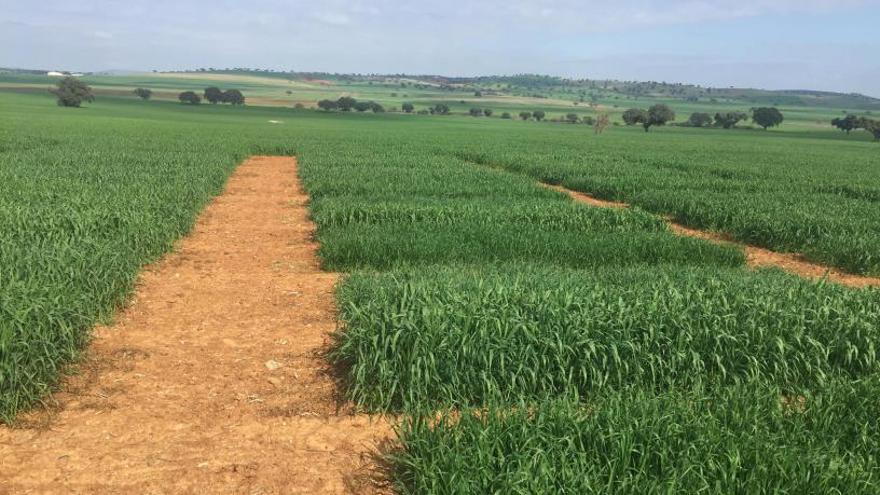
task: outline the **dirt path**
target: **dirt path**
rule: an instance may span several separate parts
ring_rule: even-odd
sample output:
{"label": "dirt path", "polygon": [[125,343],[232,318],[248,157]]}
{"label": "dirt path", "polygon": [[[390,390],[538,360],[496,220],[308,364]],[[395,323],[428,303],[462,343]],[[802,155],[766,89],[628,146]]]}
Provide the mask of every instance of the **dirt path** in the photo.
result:
{"label": "dirt path", "polygon": [[[746,255],[748,266],[755,268],[764,267],[776,267],[809,279],[820,279],[826,277],[830,281],[844,285],[859,288],[875,286],[880,287],[880,278],[849,274],[821,265],[808,261],[799,255],[790,253],[781,253],[762,248],[739,243],[731,240],[717,233],[692,229],[666,218],[671,230],[676,234],[704,239],[716,243],[734,245],[743,249]],[[572,190],[556,185],[541,184],[546,187],[566,194],[576,201],[597,207],[616,208],[629,208],[628,204],[620,202],[598,199],[588,194]]]}
{"label": "dirt path", "polygon": [[345,407],[337,407],[337,390],[320,355],[335,324],[332,289],[337,276],[318,269],[305,195],[297,184],[294,158],[253,157],[235,171],[225,190],[202,214],[192,234],[180,242],[178,250],[145,270],[133,301],[112,326],[97,329],[83,373],[73,378],[57,396],[57,410],[25,418],[25,428],[0,428],[0,493],[87,493],[91,494],[240,493],[245,494],[374,492],[382,487],[373,481],[376,448],[392,434],[386,422],[350,414]]}

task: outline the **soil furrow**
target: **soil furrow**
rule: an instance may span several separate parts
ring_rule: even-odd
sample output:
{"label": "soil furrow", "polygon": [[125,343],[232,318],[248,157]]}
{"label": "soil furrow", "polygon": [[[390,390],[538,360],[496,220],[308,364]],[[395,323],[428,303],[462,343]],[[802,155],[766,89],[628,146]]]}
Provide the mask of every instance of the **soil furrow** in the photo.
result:
{"label": "soil furrow", "polygon": [[[808,279],[825,279],[838,284],[859,288],[880,286],[880,278],[845,273],[835,269],[808,261],[798,254],[777,252],[767,249],[736,242],[718,233],[694,229],[675,222],[670,218],[665,218],[672,231],[679,235],[699,238],[721,244],[734,245],[744,250],[747,258],[747,265],[753,268],[768,267],[776,267]],[[615,208],[628,208],[630,204],[614,201],[603,200],[582,192],[576,191],[557,185],[541,184],[546,187],[566,194],[576,201],[596,207]]]}
{"label": "soil furrow", "polygon": [[235,171],[224,190],[202,213],[192,233],[181,241],[175,251],[144,270],[132,301],[111,326],[98,327],[79,374],[68,379],[48,409],[23,416],[16,428],[0,427],[0,493],[340,493],[384,491],[376,454],[383,444],[394,436],[387,421],[354,414],[340,399],[332,373],[322,356],[336,324],[333,291],[337,275],[320,271],[307,208],[308,197],[298,184],[295,159],[284,157],[252,157]]}

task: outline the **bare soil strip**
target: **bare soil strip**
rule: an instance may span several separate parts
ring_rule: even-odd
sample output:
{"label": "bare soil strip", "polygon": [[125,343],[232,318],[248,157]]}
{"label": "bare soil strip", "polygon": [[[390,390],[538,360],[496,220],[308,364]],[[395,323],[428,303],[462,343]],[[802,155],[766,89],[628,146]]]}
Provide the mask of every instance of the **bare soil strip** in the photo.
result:
{"label": "bare soil strip", "polygon": [[178,250],[145,270],[133,301],[112,326],[98,328],[82,373],[69,379],[51,410],[26,416],[17,428],[0,427],[0,493],[89,493],[241,493],[245,494],[374,492],[385,489],[377,475],[376,449],[394,436],[387,422],[353,413],[337,399],[337,388],[321,355],[336,325],[332,291],[338,275],[320,271],[306,206],[308,198],[298,185],[294,158],[256,156],[237,168],[226,188],[203,212],[192,234],[180,242]]}
{"label": "bare soil strip", "polygon": [[[743,249],[747,258],[747,265],[753,268],[768,267],[776,267],[808,279],[825,279],[843,285],[859,288],[870,287],[880,287],[880,278],[848,274],[835,269],[814,263],[804,259],[801,255],[790,253],[781,253],[762,248],[744,244],[734,241],[718,233],[694,229],[675,222],[670,218],[666,218],[671,231],[679,235],[699,238],[720,244],[734,245]],[[557,185],[541,184],[546,187],[569,195],[573,200],[596,207],[615,208],[628,208],[630,204],[614,201],[602,200],[585,193],[572,190]]]}

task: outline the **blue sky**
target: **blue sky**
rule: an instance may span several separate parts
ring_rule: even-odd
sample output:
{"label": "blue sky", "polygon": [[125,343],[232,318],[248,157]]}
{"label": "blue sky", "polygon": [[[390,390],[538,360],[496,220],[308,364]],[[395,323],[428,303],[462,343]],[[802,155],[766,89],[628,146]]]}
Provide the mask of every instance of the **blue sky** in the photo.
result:
{"label": "blue sky", "polygon": [[369,1],[221,0],[126,2],[103,0],[25,2],[14,0],[0,11],[0,66],[77,70],[141,70],[247,66],[308,71],[466,75],[506,74],[527,72],[579,77],[686,82],[716,86],[743,86],[776,89],[819,89],[880,95],[880,0],[600,0],[490,0],[475,2],[380,0]]}

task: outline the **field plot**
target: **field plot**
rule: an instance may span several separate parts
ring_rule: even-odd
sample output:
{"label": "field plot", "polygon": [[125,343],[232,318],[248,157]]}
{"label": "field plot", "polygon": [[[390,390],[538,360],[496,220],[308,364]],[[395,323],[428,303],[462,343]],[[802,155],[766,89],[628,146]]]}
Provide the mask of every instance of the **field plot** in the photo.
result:
{"label": "field plot", "polygon": [[781,401],[776,387],[747,384],[732,386],[716,394],[682,391],[658,393],[632,388],[607,393],[586,407],[567,401],[553,400],[534,407],[497,408],[474,414],[448,414],[435,421],[413,420],[403,427],[406,449],[398,459],[407,493],[627,493],[638,494],[685,493],[876,493],[878,437],[876,392],[878,384],[875,378],[867,382],[828,383],[821,394],[798,401]]}
{"label": "field plot", "polygon": [[[0,225],[4,225],[0,249],[0,343],[0,418],[7,419],[16,411],[33,403],[47,392],[47,385],[55,380],[63,364],[74,358],[87,338],[86,330],[98,320],[108,320],[130,291],[141,266],[166,252],[178,237],[189,230],[198,210],[222,187],[229,172],[244,155],[226,140],[201,135],[196,140],[174,125],[149,129],[149,138],[141,133],[144,125],[133,120],[114,119],[96,122],[68,114],[42,119],[27,113],[6,114],[0,132]],[[111,125],[117,132],[107,133]]]}
{"label": "field plot", "polygon": [[[742,271],[742,253],[694,240],[674,237],[644,211],[593,209],[578,205],[519,176],[459,161],[443,141],[433,150],[407,144],[405,135],[391,140],[372,137],[373,151],[360,142],[324,157],[303,149],[303,176],[311,194],[323,262],[337,270],[358,270],[339,289],[342,328],[333,357],[348,370],[349,396],[369,411],[408,411],[415,419],[403,429],[403,450],[398,458],[400,490],[413,493],[532,492],[600,492],[614,487],[624,493],[713,490],[730,491],[771,490],[781,482],[821,493],[834,490],[870,493],[878,483],[877,444],[861,440],[871,433],[852,415],[854,429],[824,428],[849,413],[837,407],[836,398],[845,396],[869,416],[880,404],[876,398],[856,395],[876,386],[880,307],[876,290],[853,290],[768,271]],[[595,467],[585,471],[560,459],[564,454],[549,447],[558,441],[566,445],[565,455]],[[777,443],[768,458],[769,443],[788,436],[799,430],[806,440]],[[577,442],[571,435],[576,429],[605,441]],[[435,411],[451,408],[450,421],[434,425]],[[700,443],[682,451],[687,438],[700,438]],[[726,406],[694,411],[695,404]],[[621,424],[626,424],[632,436],[621,436]],[[508,137],[493,135],[501,148]],[[657,457],[644,458],[647,448]]]}
{"label": "field plot", "polygon": [[577,205],[558,193],[544,190],[526,178],[500,172],[476,169],[462,160],[419,152],[418,148],[388,142],[380,145],[365,162],[362,156],[335,152],[326,162],[305,151],[303,157],[308,165],[303,175],[313,199],[312,209],[320,229],[321,255],[327,268],[338,270],[362,268],[384,269],[404,264],[449,263],[544,262],[575,267],[641,263],[648,261],[737,266],[744,262],[739,251],[672,235],[663,223],[643,212],[600,210]]}
{"label": "field plot", "polygon": [[[84,342],[89,328],[123,301],[140,266],[167,251],[240,159],[251,154],[297,155],[324,270],[349,273],[336,288],[339,325],[329,357],[339,370],[340,391],[362,411],[401,417],[399,445],[391,451],[395,487],[401,493],[743,493],[785,491],[796,493],[875,493],[880,490],[880,433],[873,419],[880,414],[880,291],[805,280],[776,270],[747,270],[740,250],[675,235],[655,213],[670,213],[685,222],[779,249],[791,249],[856,272],[876,274],[871,184],[878,174],[869,143],[822,134],[664,130],[649,133],[618,127],[596,137],[584,126],[531,125],[520,122],[394,115],[348,115],[265,108],[192,108],[161,102],[142,103],[109,99],[77,113],[60,113],[46,97],[0,94],[4,101],[0,161],[2,219],[18,227],[0,249],[0,267],[14,267],[11,278],[0,278],[5,345],[0,394],[6,417],[42,395]],[[557,183],[637,205],[625,210],[592,208],[536,182]],[[28,285],[46,253],[65,250],[71,253]],[[786,154],[794,144],[805,150],[802,155]]]}
{"label": "field plot", "polygon": [[780,251],[802,253],[809,259],[858,274],[880,275],[880,160],[875,143],[825,139],[821,132],[808,136],[754,132],[744,135],[721,130],[685,130],[674,133],[665,132],[641,139],[619,133],[602,140],[540,139],[540,146],[533,141],[498,140],[492,145],[478,143],[469,151],[460,149],[458,155],[476,162],[504,166],[547,183],[557,184],[603,198],[628,202],[653,212],[668,214],[686,225],[725,233],[740,241]]}
{"label": "field plot", "polygon": [[597,393],[638,384],[653,391],[693,387],[712,389],[742,382],[765,381],[793,394],[820,386],[833,375],[860,379],[880,371],[874,347],[880,334],[880,303],[875,294],[799,281],[789,276],[769,273],[756,277],[740,270],[672,265],[644,265],[584,271],[561,270],[557,268],[516,266],[496,270],[461,267],[390,272],[381,276],[358,274],[349,279],[340,295],[347,328],[339,353],[353,362],[354,398],[367,406],[380,409],[427,405],[483,405],[495,402],[568,396],[590,399]]}

